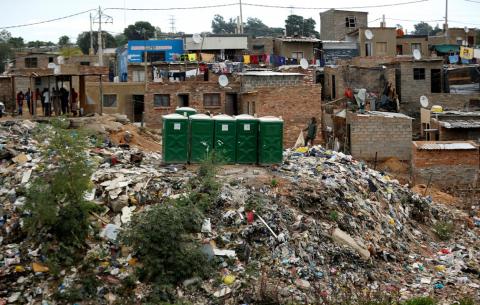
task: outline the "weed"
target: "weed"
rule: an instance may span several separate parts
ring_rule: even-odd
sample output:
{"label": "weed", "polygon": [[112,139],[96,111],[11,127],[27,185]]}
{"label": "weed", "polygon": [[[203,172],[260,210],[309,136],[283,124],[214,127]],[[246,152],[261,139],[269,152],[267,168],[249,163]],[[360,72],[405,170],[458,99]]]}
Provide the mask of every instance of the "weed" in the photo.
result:
{"label": "weed", "polygon": [[433,225],[433,230],[439,239],[443,241],[447,241],[450,240],[454,232],[454,225],[452,222],[440,221]]}
{"label": "weed", "polygon": [[330,219],[335,222],[337,222],[339,218],[339,215],[337,211],[331,211],[329,214]]}
{"label": "weed", "polygon": [[248,211],[255,211],[259,213],[261,213],[263,209],[264,203],[264,198],[257,194],[254,194],[247,199],[245,206],[245,210]]}
{"label": "weed", "polygon": [[458,305],[475,305],[475,301],[471,298],[464,298],[458,301]]}
{"label": "weed", "polygon": [[271,187],[277,187],[278,185],[278,180],[277,180],[274,178],[272,178],[270,183]]}
{"label": "weed", "polygon": [[419,297],[417,298],[413,298],[404,302],[402,305],[434,305],[438,303],[433,299],[429,297]]}

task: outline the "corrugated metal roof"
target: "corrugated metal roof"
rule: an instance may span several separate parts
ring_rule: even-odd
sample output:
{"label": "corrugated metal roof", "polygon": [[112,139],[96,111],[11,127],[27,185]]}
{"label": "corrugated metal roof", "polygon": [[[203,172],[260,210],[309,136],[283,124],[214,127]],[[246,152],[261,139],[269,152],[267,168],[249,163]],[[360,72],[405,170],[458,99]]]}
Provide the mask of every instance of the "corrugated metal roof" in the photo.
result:
{"label": "corrugated metal roof", "polygon": [[[413,118],[401,113],[388,112],[374,111],[369,111],[362,115],[365,115],[380,116],[392,118],[402,118],[409,119],[413,120]],[[356,114],[360,116],[363,114]]]}
{"label": "corrugated metal roof", "polygon": [[440,121],[439,119],[439,125],[443,127],[448,129],[463,128],[467,129],[474,128],[480,128],[480,120],[456,120]]}
{"label": "corrugated metal roof", "polygon": [[418,149],[423,150],[471,150],[476,149],[476,147],[470,143],[466,142],[460,142],[458,143],[428,143],[422,144],[418,146]]}
{"label": "corrugated metal roof", "polygon": [[304,74],[298,73],[288,73],[269,71],[249,71],[242,73],[238,73],[239,75],[248,76],[304,76]]}

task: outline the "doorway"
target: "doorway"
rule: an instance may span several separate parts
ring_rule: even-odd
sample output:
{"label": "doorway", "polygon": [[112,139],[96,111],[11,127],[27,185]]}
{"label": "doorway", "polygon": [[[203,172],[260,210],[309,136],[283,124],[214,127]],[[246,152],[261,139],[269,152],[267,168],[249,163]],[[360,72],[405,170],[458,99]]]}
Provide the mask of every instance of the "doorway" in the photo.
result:
{"label": "doorway", "polygon": [[142,120],[142,115],[144,111],[144,95],[133,95],[133,116],[134,122],[141,122]]}
{"label": "doorway", "polygon": [[431,69],[431,93],[440,93],[442,92],[441,79],[441,70],[439,69]]}
{"label": "doorway", "polygon": [[336,98],[336,84],[335,75],[332,75],[331,90],[332,88],[331,97],[334,101]]}
{"label": "doorway", "polygon": [[177,97],[177,103],[178,107],[189,107],[189,95],[187,94],[178,94]]}
{"label": "doorway", "polygon": [[228,115],[238,115],[238,104],[237,93],[226,93],[225,113]]}

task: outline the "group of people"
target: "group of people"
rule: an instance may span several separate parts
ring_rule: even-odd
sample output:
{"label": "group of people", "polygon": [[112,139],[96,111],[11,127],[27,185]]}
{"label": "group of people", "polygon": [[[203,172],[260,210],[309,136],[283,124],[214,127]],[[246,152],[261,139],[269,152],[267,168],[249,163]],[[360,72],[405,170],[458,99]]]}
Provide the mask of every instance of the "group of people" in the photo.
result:
{"label": "group of people", "polygon": [[24,93],[20,90],[16,96],[19,115],[23,115],[23,108],[24,102],[26,102],[30,115],[34,115],[34,109],[38,101],[41,101],[42,108],[44,116],[50,116],[53,114],[58,115],[66,115],[70,113],[75,116],[77,115],[78,107],[77,103],[78,99],[78,94],[73,87],[70,92],[63,87],[59,89],[55,88],[50,92],[48,88],[44,88],[41,93],[39,87],[33,93],[30,88]]}

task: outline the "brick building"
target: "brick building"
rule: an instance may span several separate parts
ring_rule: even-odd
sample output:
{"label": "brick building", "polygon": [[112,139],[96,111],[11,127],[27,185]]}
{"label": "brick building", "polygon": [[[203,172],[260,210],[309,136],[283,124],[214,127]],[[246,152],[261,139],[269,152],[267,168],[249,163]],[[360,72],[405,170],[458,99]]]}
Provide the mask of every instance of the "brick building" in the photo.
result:
{"label": "brick building", "polygon": [[415,49],[419,50],[422,56],[429,56],[430,54],[429,48],[428,35],[405,35],[401,36],[396,36],[396,55],[412,55]]}
{"label": "brick building", "polygon": [[[359,53],[361,57],[370,56],[395,56],[397,43],[396,38],[396,28],[392,27],[362,27],[347,34],[346,39],[348,41],[352,41],[358,43]],[[370,38],[367,38],[365,33],[368,31],[374,35]]]}
{"label": "brick building", "polygon": [[374,160],[376,155],[378,160],[383,160],[392,157],[398,158],[400,160],[410,160],[411,156],[412,124],[412,118],[402,114],[396,113],[370,111],[365,114],[360,114],[347,112],[346,120],[347,128],[347,143],[346,147],[350,147],[350,154],[356,158],[367,160]]}
{"label": "brick building", "polygon": [[14,86],[14,80],[12,77],[8,76],[0,76],[0,102],[1,102],[5,105],[7,113],[8,112],[12,111],[15,107],[15,95],[13,90]]}
{"label": "brick building", "polygon": [[448,36],[443,32],[438,33],[436,36],[428,36],[429,46],[442,45],[465,45],[465,41],[468,46],[474,46],[478,43],[476,40],[476,28],[468,28],[468,31],[466,33],[464,28],[448,28]]}
{"label": "brick building", "polygon": [[248,40],[248,49],[250,53],[250,54],[254,55],[273,54],[274,52],[274,39],[271,37],[249,37]]}
{"label": "brick building", "polygon": [[330,9],[324,12],[320,13],[320,40],[340,40],[344,39],[345,35],[350,32],[359,28],[368,26],[368,12],[350,11]]}
{"label": "brick building", "polygon": [[281,38],[274,38],[274,46],[273,53],[276,55],[285,57],[295,59],[299,61],[303,58],[307,59],[310,62],[316,58],[315,53],[315,49],[320,49],[320,40],[315,38],[307,37],[285,37]]}
{"label": "brick building", "polygon": [[[321,88],[320,84],[305,83],[305,75],[298,73],[283,73],[267,71],[260,72],[247,72],[230,76],[228,86],[222,88],[218,83],[217,75],[212,75],[208,81],[203,81],[203,76],[196,79],[187,80],[182,82],[152,83],[147,83],[147,88],[145,96],[145,121],[148,127],[161,128],[162,123],[161,119],[162,115],[174,112],[175,108],[181,106],[187,106],[195,108],[200,113],[210,112],[211,114],[224,113],[231,115],[246,113],[258,116],[281,116],[284,121],[284,145],[288,147],[294,144],[300,132],[306,125],[309,119],[314,116],[321,121]],[[316,139],[321,139],[321,131],[319,131]]]}
{"label": "brick building", "polygon": [[479,170],[479,147],[472,142],[444,141],[437,142],[423,141],[414,141],[412,144],[412,164],[413,179],[415,184],[423,183],[426,184],[430,181],[436,185],[446,187],[462,185],[474,185],[477,183]]}
{"label": "brick building", "polygon": [[431,114],[431,119],[430,128],[436,130],[435,139],[441,141],[451,141],[453,140],[458,141],[462,140],[463,141],[471,140],[480,143],[480,112],[444,111],[446,112],[435,114]]}

